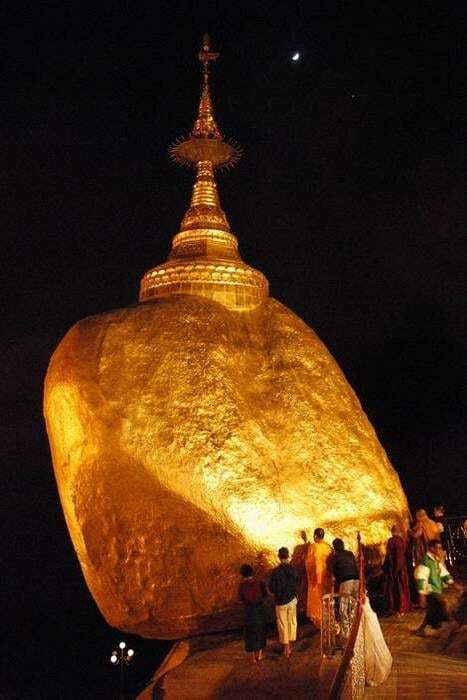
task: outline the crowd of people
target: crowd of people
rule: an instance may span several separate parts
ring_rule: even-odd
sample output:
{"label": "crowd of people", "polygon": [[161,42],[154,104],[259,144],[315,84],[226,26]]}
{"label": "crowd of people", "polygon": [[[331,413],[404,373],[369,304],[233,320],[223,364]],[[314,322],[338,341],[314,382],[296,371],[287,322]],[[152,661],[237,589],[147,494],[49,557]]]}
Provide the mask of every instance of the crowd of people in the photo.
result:
{"label": "crowd of people", "polygon": [[[300,550],[306,554],[302,557],[302,576],[299,568],[291,564],[289,550],[282,546],[278,551],[279,564],[273,570],[266,584],[254,576],[253,568],[247,564],[242,565],[240,572],[242,579],[239,589],[239,596],[244,605],[245,617],[244,633],[246,650],[251,653],[253,662],[257,663],[262,660],[266,642],[266,627],[267,613],[265,604],[268,594],[274,599],[277,629],[283,655],[288,658],[292,651],[292,645],[297,637],[297,609],[299,598],[303,596],[307,616],[319,630],[322,622],[322,597],[336,588],[340,595],[337,612],[345,638],[350,634],[351,621],[347,604],[341,605],[352,596],[355,600],[359,593],[359,571],[355,557],[352,552],[345,549],[343,540],[337,537],[331,546],[324,541],[325,532],[321,527],[314,530],[313,543],[308,543],[304,532],[305,546]],[[365,641],[365,678],[370,685],[378,685],[386,679],[391,669],[392,658],[384,640],[377,616],[366,597],[362,610],[363,630]],[[301,580],[306,577],[306,586],[301,585]]]}
{"label": "crowd of people", "polygon": [[[452,599],[463,590],[463,586],[455,584],[446,564],[446,554],[447,534],[444,521],[444,506],[436,505],[431,519],[424,509],[417,510],[414,522],[407,532],[403,532],[399,527],[394,526],[386,547],[386,556],[382,566],[373,567],[367,578],[367,587],[372,606],[380,616],[393,615],[401,616],[417,608],[426,608],[426,615],[421,625],[415,632],[421,636],[436,636],[443,622],[451,616],[447,611],[446,598],[449,594]],[[456,544],[460,561],[466,545],[462,538],[462,525],[449,535]]]}
{"label": "crowd of people", "polygon": [[[316,628],[320,629],[322,621],[322,598],[329,593],[338,593],[340,602],[351,596],[356,600],[359,592],[359,570],[354,554],[346,549],[342,539],[336,538],[331,545],[326,542],[323,528],[315,528],[313,542],[309,542],[305,532],[301,533],[304,544],[296,547],[292,561],[287,547],[281,547],[278,552],[279,564],[272,571],[266,583],[257,579],[251,566],[245,563],[241,568],[242,581],[239,588],[239,596],[244,605],[245,619],[245,647],[255,663],[261,662],[266,644],[266,601],[269,594],[274,600],[278,635],[284,657],[289,657],[297,634],[297,607],[304,609],[306,615]],[[384,641],[376,614],[402,616],[417,607],[425,609],[426,613],[422,623],[415,633],[423,636],[435,635],[444,620],[448,619],[445,602],[446,591],[451,587],[460,591],[463,587],[455,583],[445,564],[444,537],[444,508],[436,505],[433,518],[429,518],[425,510],[418,510],[413,525],[405,533],[398,525],[394,525],[387,543],[384,560],[369,569],[366,582],[368,596],[363,606],[369,632],[381,658],[385,656],[381,678],[389,673],[391,658]],[[342,604],[337,614],[342,628],[349,633],[351,620],[346,619],[346,606]]]}
{"label": "crowd of people", "polygon": [[[357,563],[352,552],[345,550],[343,541],[336,537],[332,547],[324,541],[325,532],[321,527],[314,531],[313,543],[308,543],[304,532],[306,554],[302,558],[302,567],[292,565],[288,548],[282,546],[278,551],[279,564],[273,570],[266,584],[255,577],[252,567],[246,563],[242,566],[240,572],[242,579],[239,589],[239,596],[244,605],[245,617],[245,642],[246,650],[251,652],[254,663],[261,660],[265,646],[266,610],[265,603],[268,593],[274,600],[278,634],[284,656],[290,656],[292,642],[296,641],[297,629],[297,609],[299,598],[303,596],[307,616],[319,630],[321,626],[322,609],[321,604],[323,595],[332,591],[335,583],[340,593],[352,595],[356,598],[358,594],[359,578]],[[305,572],[306,585],[303,587],[303,572]]]}

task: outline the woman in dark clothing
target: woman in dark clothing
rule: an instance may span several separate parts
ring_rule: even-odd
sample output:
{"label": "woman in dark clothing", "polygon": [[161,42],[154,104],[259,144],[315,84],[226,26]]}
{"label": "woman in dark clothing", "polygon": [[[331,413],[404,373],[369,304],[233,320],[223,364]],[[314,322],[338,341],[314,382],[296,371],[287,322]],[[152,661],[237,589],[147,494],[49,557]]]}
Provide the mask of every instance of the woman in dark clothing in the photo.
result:
{"label": "woman in dark clothing", "polygon": [[366,578],[365,582],[371,607],[378,617],[383,617],[388,615],[385,593],[385,575],[381,565],[374,567],[366,572]]}
{"label": "woman in dark clothing", "polygon": [[247,652],[252,652],[254,663],[260,661],[266,644],[266,613],[264,603],[266,596],[266,588],[264,583],[256,580],[253,575],[253,568],[247,564],[243,564],[240,570],[240,573],[243,579],[239,587],[239,598],[243,603],[245,614],[245,625],[244,630],[245,648]]}

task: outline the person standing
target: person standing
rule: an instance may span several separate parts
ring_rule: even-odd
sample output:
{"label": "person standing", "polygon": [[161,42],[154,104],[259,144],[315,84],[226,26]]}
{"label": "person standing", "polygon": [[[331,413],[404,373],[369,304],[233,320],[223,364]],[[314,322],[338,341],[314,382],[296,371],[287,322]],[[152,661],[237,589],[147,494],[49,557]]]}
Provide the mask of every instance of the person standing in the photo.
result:
{"label": "person standing", "polygon": [[350,618],[349,613],[351,600],[350,602],[347,596],[352,596],[357,602],[359,590],[359,575],[357,563],[354,555],[351,551],[345,550],[343,539],[335,538],[332,544],[334,552],[331,565],[333,574],[338,588],[338,592],[341,597],[339,601],[339,609],[341,626],[344,637],[348,637],[350,632]]}
{"label": "person standing", "polygon": [[410,533],[413,539],[414,564],[417,565],[427,552],[429,540],[439,539],[439,529],[437,523],[430,519],[424,509],[420,509],[416,511],[416,519]]}
{"label": "person standing", "polygon": [[438,536],[443,546],[443,549],[446,550],[445,523],[445,506],[442,504],[436,504],[433,509],[433,516],[432,520],[437,524],[439,533]]}
{"label": "person standing", "polygon": [[443,599],[443,591],[446,586],[454,583],[453,579],[445,567],[443,561],[443,549],[440,539],[431,539],[428,544],[428,550],[416,568],[414,573],[420,600],[421,607],[426,608],[426,614],[422,623],[415,633],[421,636],[426,636],[426,627],[430,626],[433,630],[438,630],[443,622],[448,619]]}
{"label": "person standing", "polygon": [[291,642],[296,641],[297,629],[297,604],[296,589],[298,577],[294,567],[289,562],[289,550],[285,547],[281,547],[278,551],[278,556],[280,563],[271,573],[268,585],[268,590],[274,596],[276,617],[279,640],[283,647],[283,652],[284,656],[289,657],[291,652]]}
{"label": "person standing", "polygon": [[411,611],[409,574],[407,566],[407,546],[400,530],[397,526],[393,526],[391,530],[392,536],[388,539],[387,546],[386,556],[384,564],[385,580],[385,596],[387,604],[387,609],[390,614],[397,613],[399,616]]}
{"label": "person standing", "polygon": [[266,646],[266,612],[264,604],[264,600],[266,596],[266,587],[264,583],[255,579],[253,575],[253,568],[247,564],[243,564],[240,569],[240,573],[243,579],[239,587],[239,597],[243,604],[244,608],[244,630],[245,650],[252,653],[253,662],[256,663],[262,659],[263,651]]}
{"label": "person standing", "polygon": [[324,541],[324,531],[321,527],[314,530],[314,542],[310,544],[306,556],[305,563],[308,581],[307,604],[307,616],[319,630],[321,626],[322,610],[322,596],[332,592],[332,585],[333,585],[331,564],[333,551],[329,544]]}
{"label": "person standing", "polygon": [[372,608],[379,618],[388,615],[385,593],[385,575],[381,565],[379,562],[366,572],[365,582],[368,596]]}
{"label": "person standing", "polygon": [[291,558],[291,563],[294,567],[298,576],[297,589],[297,614],[304,613],[306,610],[307,594],[307,578],[305,566],[305,562],[306,554],[309,544],[306,532],[301,530],[299,533],[303,543],[295,546]]}
{"label": "person standing", "polygon": [[351,595],[357,600],[359,585],[359,575],[357,563],[354,555],[350,550],[345,550],[343,540],[339,538],[335,538],[332,544],[334,551],[331,568],[338,587],[338,593]]}
{"label": "person standing", "polygon": [[439,532],[444,532],[445,506],[442,504],[438,504],[433,507],[433,521],[438,524]]}

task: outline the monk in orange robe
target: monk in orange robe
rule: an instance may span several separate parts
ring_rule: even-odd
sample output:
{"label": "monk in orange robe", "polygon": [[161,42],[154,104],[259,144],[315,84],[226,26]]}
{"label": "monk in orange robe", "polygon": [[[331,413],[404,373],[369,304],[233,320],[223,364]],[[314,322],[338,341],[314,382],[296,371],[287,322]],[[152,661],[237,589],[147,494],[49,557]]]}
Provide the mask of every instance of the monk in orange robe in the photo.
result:
{"label": "monk in orange robe", "polygon": [[321,628],[321,600],[323,595],[331,593],[333,589],[332,564],[332,557],[333,551],[330,545],[324,542],[324,531],[321,527],[314,530],[314,543],[310,544],[306,555],[305,564],[308,582],[307,603],[307,616],[314,624],[317,628]]}
{"label": "monk in orange robe", "polygon": [[414,561],[415,565],[419,563],[428,550],[428,544],[430,540],[440,540],[440,529],[437,523],[430,519],[424,509],[420,509],[416,511],[416,517],[415,524],[409,532],[413,539]]}

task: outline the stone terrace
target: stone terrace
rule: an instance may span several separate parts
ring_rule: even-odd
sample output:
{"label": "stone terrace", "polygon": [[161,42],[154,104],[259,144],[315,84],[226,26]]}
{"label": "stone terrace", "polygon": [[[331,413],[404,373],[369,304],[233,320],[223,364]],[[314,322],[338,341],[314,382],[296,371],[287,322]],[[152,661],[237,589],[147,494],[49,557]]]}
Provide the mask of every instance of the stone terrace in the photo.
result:
{"label": "stone terrace", "polygon": [[[244,649],[241,633],[211,635],[191,640],[189,654],[182,664],[166,673],[155,695],[143,693],[138,698],[162,697],[166,700],[263,700],[271,698],[286,700],[308,700],[320,697],[336,667],[337,659],[327,662],[324,670],[320,664],[320,636],[310,624],[301,624],[299,637],[290,660],[283,658],[273,628],[270,633],[265,659],[259,664],[253,664]],[[383,631],[394,658],[393,669],[389,678],[382,686],[366,689],[365,697],[380,700],[467,700],[467,659],[450,657],[442,653],[454,624],[444,625],[440,638],[420,638],[412,633],[422,620],[424,612],[418,611],[399,618],[395,616],[381,620]]]}
{"label": "stone terrace", "polygon": [[[189,656],[183,664],[166,675],[163,682],[163,700],[195,700],[220,699],[265,700],[269,698],[297,698],[297,700],[313,697],[318,682],[320,661],[320,637],[309,624],[301,625],[299,638],[290,659],[285,659],[281,654],[281,649],[274,636],[269,638],[265,658],[258,664],[254,664],[244,649],[243,639],[240,634],[211,638],[199,639],[200,648]],[[203,645],[209,646],[203,649]]]}
{"label": "stone terrace", "polygon": [[421,610],[399,618],[393,617],[380,620],[385,638],[394,658],[393,669],[389,678],[382,686],[366,689],[365,698],[373,698],[379,700],[438,700],[458,700],[467,699],[467,658],[452,658],[442,652],[453,627],[452,623],[444,625],[439,638],[420,638],[411,633],[421,622],[424,616]]}

